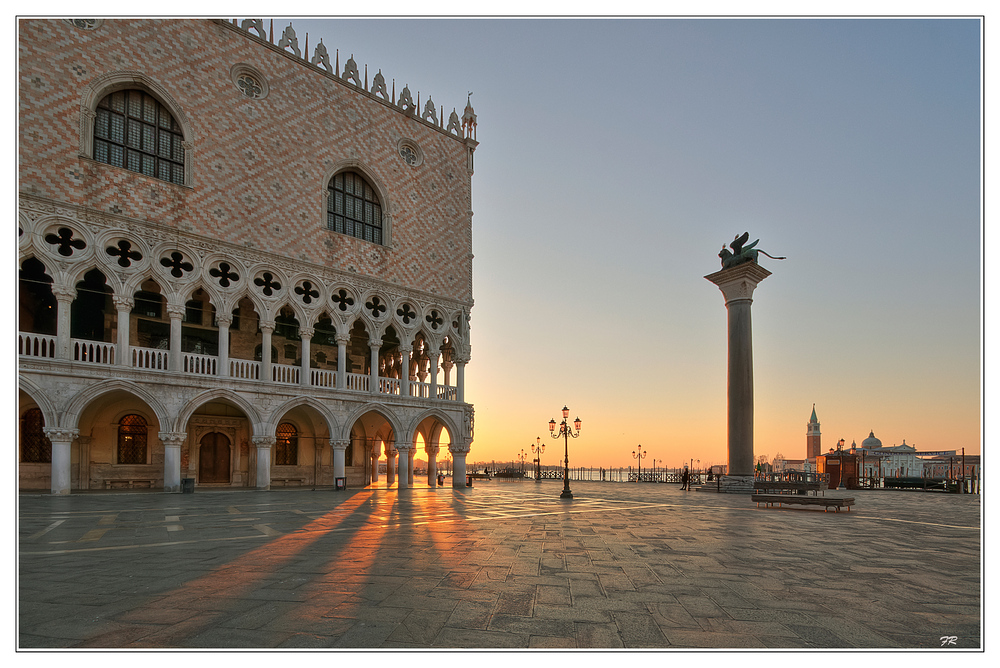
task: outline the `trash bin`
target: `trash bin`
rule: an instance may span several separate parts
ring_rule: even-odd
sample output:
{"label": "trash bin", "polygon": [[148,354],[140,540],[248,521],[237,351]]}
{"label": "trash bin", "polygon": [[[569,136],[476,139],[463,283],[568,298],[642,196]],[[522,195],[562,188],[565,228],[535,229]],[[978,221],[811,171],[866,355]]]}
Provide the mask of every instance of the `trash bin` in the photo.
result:
{"label": "trash bin", "polygon": [[444,475],[439,473],[437,477],[437,482],[438,486],[444,486]]}
{"label": "trash bin", "polygon": [[189,494],[194,492],[194,488],[195,478],[183,478],[181,481],[181,489],[182,493]]}
{"label": "trash bin", "polygon": [[346,490],[346,477],[335,477],[335,491]]}
{"label": "trash bin", "polygon": [[468,474],[467,475],[467,487],[473,487],[472,478],[472,476]]}

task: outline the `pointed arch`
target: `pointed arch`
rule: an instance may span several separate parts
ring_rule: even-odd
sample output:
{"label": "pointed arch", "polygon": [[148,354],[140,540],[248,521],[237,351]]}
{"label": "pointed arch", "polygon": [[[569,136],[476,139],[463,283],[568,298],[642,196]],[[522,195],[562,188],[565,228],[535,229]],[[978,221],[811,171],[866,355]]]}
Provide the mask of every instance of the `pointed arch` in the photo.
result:
{"label": "pointed arch", "polygon": [[200,393],[188,401],[179,413],[175,422],[175,431],[184,431],[193,414],[204,404],[214,400],[222,400],[230,402],[242,411],[251,423],[253,432],[251,436],[267,436],[273,434],[273,430],[269,430],[269,424],[263,420],[258,411],[248,402],[235,392],[227,389],[218,388]]}
{"label": "pointed arch", "polygon": [[66,428],[77,428],[78,421],[83,410],[103,396],[113,392],[121,391],[130,394],[143,401],[155,414],[162,430],[170,431],[169,427],[174,424],[173,418],[168,410],[156,397],[141,386],[133,382],[121,379],[108,379],[87,387],[76,394],[68,405],[59,426]]}

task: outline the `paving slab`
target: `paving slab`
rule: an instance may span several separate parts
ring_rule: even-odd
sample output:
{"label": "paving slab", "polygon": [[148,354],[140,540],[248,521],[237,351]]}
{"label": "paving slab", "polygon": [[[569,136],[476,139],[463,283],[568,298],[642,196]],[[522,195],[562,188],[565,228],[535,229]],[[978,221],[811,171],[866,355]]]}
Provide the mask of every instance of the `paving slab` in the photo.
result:
{"label": "paving slab", "polygon": [[809,507],[757,508],[747,496],[679,491],[678,485],[574,482],[572,500],[559,499],[562,481],[492,481],[461,489],[433,487],[248,491],[198,491],[193,494],[123,491],[67,495],[21,494],[18,499],[18,647],[25,651],[83,648],[130,649],[479,649],[500,650],[621,649],[673,651],[707,649],[886,650],[980,651],[983,647],[981,516],[980,496],[897,490],[856,491],[852,511],[835,513]]}

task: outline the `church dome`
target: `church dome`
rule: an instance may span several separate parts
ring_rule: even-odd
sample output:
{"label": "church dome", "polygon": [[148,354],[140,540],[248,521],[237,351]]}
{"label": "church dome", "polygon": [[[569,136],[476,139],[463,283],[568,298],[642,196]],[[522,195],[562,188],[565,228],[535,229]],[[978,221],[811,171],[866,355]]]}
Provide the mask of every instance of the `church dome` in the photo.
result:
{"label": "church dome", "polygon": [[870,436],[863,441],[861,447],[865,449],[874,449],[883,447],[881,441],[875,437],[873,431],[871,431]]}

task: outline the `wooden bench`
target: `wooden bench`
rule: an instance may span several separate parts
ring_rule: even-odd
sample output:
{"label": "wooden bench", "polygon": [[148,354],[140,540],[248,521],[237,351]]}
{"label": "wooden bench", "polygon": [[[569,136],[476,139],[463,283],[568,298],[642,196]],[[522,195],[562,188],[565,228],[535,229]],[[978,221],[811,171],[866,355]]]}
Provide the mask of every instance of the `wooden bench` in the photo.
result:
{"label": "wooden bench", "polygon": [[298,486],[303,486],[306,482],[306,478],[296,478],[280,477],[278,478],[271,478],[271,486],[288,486],[292,483],[294,483]]}
{"label": "wooden bench", "polygon": [[811,491],[815,497],[819,491],[825,491],[824,481],[777,481],[755,480],[753,484],[754,489],[766,492],[806,494]]}
{"label": "wooden bench", "polygon": [[155,479],[106,479],[103,481],[105,489],[139,489],[152,488],[158,480]]}
{"label": "wooden bench", "polygon": [[824,513],[831,507],[835,507],[838,513],[841,507],[846,507],[849,513],[850,506],[854,504],[854,498],[839,497],[811,496],[795,494],[752,494],[751,499],[759,507],[762,502],[768,507],[776,504],[780,507],[783,504],[824,505]]}

